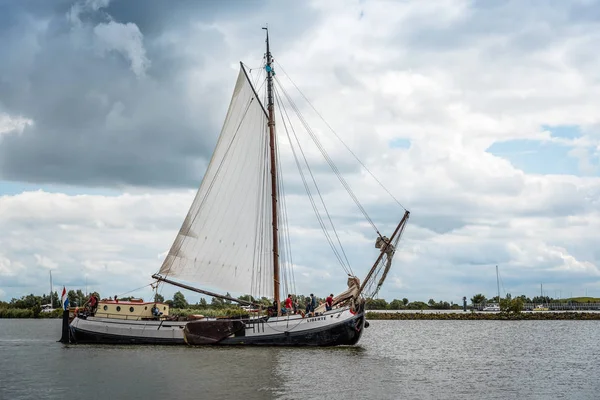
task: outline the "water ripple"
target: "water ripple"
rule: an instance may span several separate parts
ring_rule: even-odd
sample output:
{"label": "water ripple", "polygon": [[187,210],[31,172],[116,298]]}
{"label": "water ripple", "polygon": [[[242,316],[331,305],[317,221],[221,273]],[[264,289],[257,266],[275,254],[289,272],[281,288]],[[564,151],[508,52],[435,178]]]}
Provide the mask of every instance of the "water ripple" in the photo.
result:
{"label": "water ripple", "polygon": [[600,388],[596,370],[600,359],[600,322],[591,321],[372,321],[359,345],[354,347],[315,348],[192,347],[63,345],[55,341],[60,335],[60,320],[0,320],[0,399],[59,399],[66,398],[105,399],[143,399],[186,398],[228,399],[382,399],[597,399]]}

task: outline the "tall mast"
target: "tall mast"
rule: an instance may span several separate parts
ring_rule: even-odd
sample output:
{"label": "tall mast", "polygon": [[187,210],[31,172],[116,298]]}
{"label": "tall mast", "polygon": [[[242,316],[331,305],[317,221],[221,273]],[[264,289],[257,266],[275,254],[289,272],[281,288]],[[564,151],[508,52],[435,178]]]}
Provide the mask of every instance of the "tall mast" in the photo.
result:
{"label": "tall mast", "polygon": [[498,298],[498,304],[500,307],[500,294],[499,281],[498,266],[496,265],[497,282]]}
{"label": "tall mast", "polygon": [[272,222],[273,254],[274,284],[274,299],[277,305],[277,312],[279,316],[281,312],[280,297],[279,261],[278,246],[278,222],[277,199],[277,180],[275,130],[274,104],[273,97],[273,78],[272,57],[270,52],[268,31],[268,27],[265,27],[266,33],[266,60],[267,82],[267,101],[269,138],[270,148],[271,179],[272,199]]}
{"label": "tall mast", "polygon": [[51,270],[49,271],[50,279],[50,307],[52,310],[53,306],[53,290],[52,277]]}

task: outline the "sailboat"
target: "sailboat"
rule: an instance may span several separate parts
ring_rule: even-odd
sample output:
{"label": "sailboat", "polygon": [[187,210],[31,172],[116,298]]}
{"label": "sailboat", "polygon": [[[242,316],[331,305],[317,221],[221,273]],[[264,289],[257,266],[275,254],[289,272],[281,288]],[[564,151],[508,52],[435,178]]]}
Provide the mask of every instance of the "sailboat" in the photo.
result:
{"label": "sailboat", "polygon": [[[543,303],[537,305],[531,310],[534,311],[549,311],[549,307],[548,307]],[[543,283],[541,283],[540,286],[540,299],[542,299],[544,298],[543,291]]]}
{"label": "sailboat", "polygon": [[500,288],[499,279],[498,266],[496,265],[497,284],[498,304],[493,304],[487,305],[481,310],[484,311],[499,312],[501,311],[500,304]]}
{"label": "sailboat", "polygon": [[50,269],[49,273],[50,279],[50,294],[49,296],[50,302],[49,304],[45,304],[41,306],[41,312],[48,313],[54,312],[53,296],[52,272]]}
{"label": "sailboat", "polygon": [[[377,233],[375,247],[379,249],[375,261],[362,281],[353,274],[346,256],[336,245],[341,243],[334,227],[325,229],[327,220],[331,221],[329,212],[319,214],[315,197],[323,198],[318,190],[310,192],[307,182],[314,178],[313,174],[302,174],[299,162],[304,156],[301,150],[292,152],[311,202],[327,239],[346,273],[347,289],[334,297],[332,309],[321,305],[306,315],[283,308],[280,300],[281,292],[293,293],[293,285],[285,284],[293,274],[283,188],[280,171],[281,163],[276,128],[276,102],[279,108],[281,120],[291,145],[289,123],[281,94],[293,105],[292,100],[277,82],[267,27],[266,32],[266,50],[260,70],[265,76],[262,85],[254,84],[249,69],[241,62],[228,110],[213,154],[196,195],[177,235],[158,272],[152,276],[155,286],[167,284],[255,308],[263,307],[253,299],[268,297],[274,301],[270,314],[246,315],[224,318],[206,318],[199,316],[185,320],[170,317],[167,304],[137,301],[100,300],[92,313],[80,312],[69,322],[67,336],[70,343],[137,344],[240,345],[318,346],[354,345],[358,342],[367,324],[365,320],[365,302],[379,291],[391,267],[396,248],[411,213],[404,208],[400,221],[389,237],[381,234],[323,148],[318,147],[335,174]],[[231,296],[230,292],[251,294],[250,300]],[[266,89],[261,97],[256,87]],[[318,137],[310,136],[318,144]]]}

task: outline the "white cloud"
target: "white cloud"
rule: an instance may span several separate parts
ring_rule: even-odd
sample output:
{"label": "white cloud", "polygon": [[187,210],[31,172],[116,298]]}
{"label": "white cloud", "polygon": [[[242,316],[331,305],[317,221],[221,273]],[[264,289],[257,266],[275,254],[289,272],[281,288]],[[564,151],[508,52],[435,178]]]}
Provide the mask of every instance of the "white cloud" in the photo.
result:
{"label": "white cloud", "polygon": [[[534,11],[522,2],[509,2],[482,10],[465,1],[419,2],[314,2],[310,4],[319,15],[312,29],[289,43],[277,42],[277,33],[285,24],[270,27],[275,57],[341,136],[380,179],[413,212],[392,271],[380,294],[383,298],[442,299],[457,303],[479,291],[491,295],[495,290],[495,264],[499,264],[506,291],[536,295],[539,286],[579,294],[584,285],[599,288],[600,253],[597,248],[597,234],[600,223],[600,180],[596,163],[600,146],[600,82],[597,78],[600,60],[590,56],[600,44],[599,22],[567,21],[567,2]],[[15,262],[26,264],[33,254],[42,254],[60,266],[63,281],[89,272],[91,286],[103,295],[144,285],[159,266],[194,195],[190,192],[79,196],[39,192],[0,197],[0,228],[9,234],[1,239],[8,263],[0,261],[0,272],[16,276]],[[156,43],[180,48],[182,59],[197,61],[198,65],[179,78],[188,82],[191,106],[204,96],[225,100],[236,74],[228,66],[252,53],[259,59],[263,52],[255,17],[238,20],[233,17],[187,31],[174,28],[163,33]],[[345,278],[313,223],[306,203],[289,197],[298,291],[325,294],[345,288]],[[486,151],[492,144],[518,139],[565,144],[589,176],[534,174]],[[335,216],[343,220],[340,231],[355,272],[364,273],[374,259],[373,232],[355,220],[356,210],[336,183],[326,185]],[[136,24],[110,21],[94,28],[101,51],[117,51],[128,59],[135,74],[143,77],[149,65],[141,33]],[[401,213],[375,183],[362,174],[348,172],[347,178],[381,229],[391,230]],[[335,160],[349,166],[351,159],[301,101],[295,97]],[[225,37],[226,48],[201,62],[193,53],[203,36],[216,33]],[[544,126],[577,125],[583,135],[574,139],[554,138]],[[123,122],[123,111],[116,102],[107,120],[107,127]],[[409,148],[391,148],[390,141],[401,138],[410,140]],[[317,150],[307,147],[308,158],[318,158]],[[256,32],[255,52],[248,45]],[[278,69],[278,79],[286,83],[285,73]],[[221,120],[215,116],[215,136]]]}
{"label": "white cloud", "polygon": [[597,156],[597,152],[591,154],[587,147],[576,147],[569,151],[569,155],[576,157],[578,161],[579,168],[582,173],[592,175],[598,172],[598,166],[592,163],[592,157]]}
{"label": "white cloud", "polygon": [[11,260],[1,254],[0,255],[0,276],[15,276],[19,267],[18,265],[12,263]]}
{"label": "white cloud", "polygon": [[[37,275],[38,285],[42,291],[46,286],[46,270],[51,267],[55,284],[82,287],[87,273],[89,288],[105,293],[109,290],[119,294],[143,285],[151,281],[150,275],[157,271],[162,260],[157,261],[156,254],[168,249],[193,196],[189,191],[172,194],[147,194],[111,196],[89,195],[68,196],[63,194],[38,191],[0,197],[0,226],[3,232],[2,243],[12,261],[5,257],[0,258],[2,275],[13,276],[13,282],[23,283],[29,279],[16,275],[24,264],[29,275]],[[45,276],[41,281],[39,275]]]}
{"label": "white cloud", "polygon": [[94,27],[94,32],[98,40],[97,43],[101,51],[109,52],[114,51],[120,53],[129,60],[132,70],[137,77],[143,77],[150,63],[146,56],[146,52],[143,43],[143,36],[136,24],[130,23],[123,24],[112,21],[99,24]]}
{"label": "white cloud", "polygon": [[58,264],[50,259],[50,258],[43,256],[40,255],[36,253],[34,256],[36,261],[36,265],[49,269],[53,269],[57,268]]}
{"label": "white cloud", "polygon": [[[93,33],[95,37],[98,50],[102,53],[115,52],[119,53],[129,61],[131,70],[138,78],[144,77],[150,62],[147,57],[143,42],[143,35],[135,23],[122,23],[114,21],[111,15],[104,13],[103,16],[108,21],[96,24],[93,28]],[[72,6],[66,16],[67,19],[75,29],[86,29],[85,23],[80,17],[85,14],[91,15],[109,6],[110,0],[87,0],[77,2]]]}
{"label": "white cloud", "polygon": [[14,133],[18,134],[22,133],[24,129],[28,126],[33,124],[33,120],[18,116],[16,117],[5,113],[0,113],[0,137],[4,134]]}
{"label": "white cloud", "polygon": [[402,290],[405,286],[401,278],[397,276],[390,276],[389,279],[390,282],[388,282],[393,288],[398,290]]}

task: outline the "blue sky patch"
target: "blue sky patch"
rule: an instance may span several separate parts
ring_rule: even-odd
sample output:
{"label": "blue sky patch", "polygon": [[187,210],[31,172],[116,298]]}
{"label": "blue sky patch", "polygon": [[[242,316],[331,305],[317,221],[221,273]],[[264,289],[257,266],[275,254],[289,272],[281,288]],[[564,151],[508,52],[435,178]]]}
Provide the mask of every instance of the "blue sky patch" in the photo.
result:
{"label": "blue sky patch", "polygon": [[581,137],[582,135],[581,131],[579,126],[575,125],[560,125],[554,126],[546,125],[542,125],[542,129],[545,130],[550,131],[552,137],[569,139],[573,139]]}
{"label": "blue sky patch", "polygon": [[389,144],[391,148],[409,148],[411,144],[411,140],[404,138],[397,138],[390,141]]}
{"label": "blue sky patch", "polygon": [[579,175],[578,160],[568,155],[572,147],[556,143],[533,140],[519,139],[502,142],[497,142],[488,148],[487,152],[510,161],[516,168],[520,169],[526,173],[541,174],[560,174]]}

